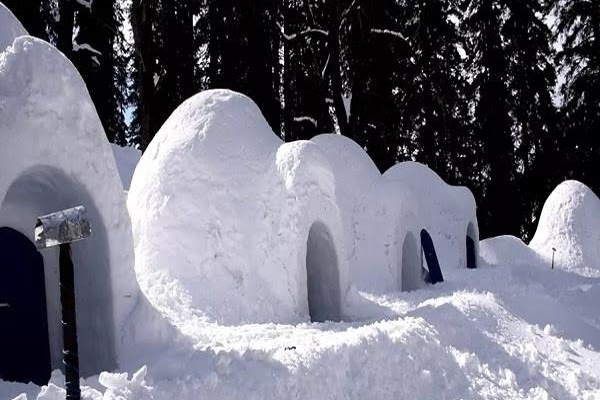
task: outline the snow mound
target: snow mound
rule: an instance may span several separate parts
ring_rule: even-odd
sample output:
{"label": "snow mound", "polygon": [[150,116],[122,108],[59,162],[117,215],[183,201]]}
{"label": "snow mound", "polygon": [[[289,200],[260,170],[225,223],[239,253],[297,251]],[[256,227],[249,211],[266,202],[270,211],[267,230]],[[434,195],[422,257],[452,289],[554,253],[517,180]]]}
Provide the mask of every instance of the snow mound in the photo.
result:
{"label": "snow mound", "polygon": [[543,265],[544,261],[536,252],[526,245],[523,241],[516,237],[507,235],[487,239],[480,242],[480,257],[483,262],[488,265],[524,266]]}
{"label": "snow mound", "polygon": [[129,189],[135,168],[141,157],[141,151],[132,147],[123,147],[115,144],[111,144],[112,149],[119,175],[125,191],[128,191]]}
{"label": "snow mound", "polygon": [[[83,204],[87,209],[93,232],[92,238],[72,244],[74,263],[77,269],[76,280],[77,314],[81,371],[84,377],[106,369],[111,370],[121,363],[121,355],[132,348],[132,342],[151,331],[148,318],[145,323],[145,330],[134,332],[136,324],[132,319],[133,311],[143,308],[144,301],[135,277],[132,232],[124,195],[111,149],[82,78],[68,59],[48,43],[28,36],[16,38],[13,45],[0,55],[0,200],[0,226],[14,229],[32,240],[37,216]],[[41,251],[44,261],[52,368],[61,367],[62,334],[58,274],[58,248],[52,248]]]}
{"label": "snow mound", "polygon": [[[191,315],[203,320],[227,324],[245,322],[300,321],[309,318],[341,319],[347,276],[344,260],[341,223],[335,199],[334,181],[328,162],[318,147],[308,141],[285,144],[272,132],[257,106],[248,97],[226,90],[213,90],[200,93],[184,102],[165,123],[142,157],[135,171],[128,199],[128,204],[133,223],[138,278],[143,289],[153,303],[179,325]],[[328,315],[324,316],[312,308],[320,304]],[[325,286],[318,287],[312,274],[316,274]]]}
{"label": "snow mound", "polygon": [[596,274],[600,268],[600,200],[592,190],[580,182],[571,180],[562,183],[551,193],[542,210],[536,233],[529,246],[541,255],[546,261],[550,262],[553,253],[552,248],[556,248],[555,261],[555,267],[584,274]]}
{"label": "snow mound", "polygon": [[425,165],[415,162],[403,162],[392,167],[382,175],[385,180],[402,184],[405,188],[411,191],[418,202],[415,206],[418,210],[417,218],[422,227],[427,230],[433,240],[442,269],[449,267],[456,267],[465,268],[467,265],[466,238],[469,237],[474,240],[476,256],[479,252],[479,233],[476,214],[476,205],[474,197],[468,188],[451,186],[445,182],[433,171]]}
{"label": "snow mound", "polygon": [[0,53],[4,51],[7,47],[11,46],[14,40],[15,39],[20,36],[24,36],[28,34],[24,27],[20,22],[14,15],[5,5],[0,2]]}

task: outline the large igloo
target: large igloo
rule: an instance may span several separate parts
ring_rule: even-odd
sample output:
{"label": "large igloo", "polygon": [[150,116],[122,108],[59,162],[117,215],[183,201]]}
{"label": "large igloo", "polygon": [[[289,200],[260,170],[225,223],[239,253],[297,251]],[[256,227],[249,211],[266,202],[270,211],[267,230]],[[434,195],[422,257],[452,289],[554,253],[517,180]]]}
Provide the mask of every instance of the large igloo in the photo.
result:
{"label": "large igloo", "polygon": [[[134,273],[133,239],[123,191],[118,177],[112,152],[83,80],[68,59],[48,43],[28,36],[20,36],[0,56],[0,261],[3,265],[0,278],[5,288],[11,288],[18,296],[8,299],[7,309],[13,321],[20,320],[11,330],[10,341],[5,337],[0,345],[20,350],[24,358],[27,348],[37,346],[32,341],[34,337],[43,342],[48,341],[49,358],[52,369],[61,367],[62,336],[60,310],[58,264],[58,247],[41,250],[41,259],[31,243],[37,216],[80,205],[87,207],[93,233],[92,238],[72,244],[75,273],[78,332],[81,375],[85,376],[116,368],[120,362],[119,356],[129,348],[132,330],[128,322],[133,310],[139,306],[141,294]],[[43,306],[32,313],[21,315],[19,306],[34,303]],[[28,368],[33,370],[43,355],[37,350],[28,361]],[[29,280],[32,275],[42,285],[15,287]],[[5,8],[1,7],[0,21],[6,22]],[[37,332],[27,331],[26,326],[36,326]],[[24,262],[30,259],[36,260],[35,265]],[[41,326],[47,318],[47,331]],[[36,317],[40,324],[29,324]]]}
{"label": "large igloo", "polygon": [[412,192],[419,205],[417,217],[422,229],[428,233],[432,240],[442,269],[450,267],[471,268],[477,268],[479,249],[479,232],[476,214],[476,205],[474,197],[468,188],[448,185],[433,171],[426,166],[416,162],[403,162],[392,167],[382,175],[385,181],[398,183]]}
{"label": "large igloo", "polygon": [[536,232],[529,245],[533,249],[547,262],[551,263],[553,251],[555,248],[555,268],[578,272],[585,274],[593,273],[597,274],[600,267],[600,200],[592,190],[585,185],[577,181],[569,180],[558,185],[548,198],[542,210]]}
{"label": "large igloo", "polygon": [[313,142],[302,141],[285,144],[272,132],[257,106],[248,97],[226,90],[212,90],[197,94],[183,103],[164,124],[144,154],[134,173],[128,199],[135,240],[136,270],[140,284],[152,303],[177,324],[191,313],[201,320],[224,324],[337,320],[343,318],[348,280],[340,213],[336,202],[334,177],[327,159]]}

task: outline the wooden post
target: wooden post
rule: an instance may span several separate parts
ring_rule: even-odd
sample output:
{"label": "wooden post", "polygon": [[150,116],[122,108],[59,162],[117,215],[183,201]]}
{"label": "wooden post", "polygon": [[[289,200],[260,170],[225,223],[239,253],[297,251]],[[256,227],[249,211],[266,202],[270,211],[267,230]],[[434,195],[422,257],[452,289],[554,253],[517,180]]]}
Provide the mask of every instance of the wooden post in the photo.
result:
{"label": "wooden post", "polygon": [[62,309],[63,349],[63,361],[65,372],[66,400],[80,400],[81,396],[79,377],[79,365],[75,299],[74,268],[71,256],[71,247],[69,243],[60,244],[60,293]]}

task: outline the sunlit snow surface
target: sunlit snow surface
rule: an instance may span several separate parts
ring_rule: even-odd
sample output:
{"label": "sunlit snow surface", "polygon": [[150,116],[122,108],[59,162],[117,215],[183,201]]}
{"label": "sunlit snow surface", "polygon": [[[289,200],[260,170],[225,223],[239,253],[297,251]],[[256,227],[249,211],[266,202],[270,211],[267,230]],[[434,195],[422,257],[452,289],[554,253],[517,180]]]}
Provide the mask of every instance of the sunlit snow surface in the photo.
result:
{"label": "sunlit snow surface", "polygon": [[[148,366],[147,376],[142,369],[133,381],[121,375],[103,375],[101,379],[87,379],[83,398],[98,399],[310,399],[350,398],[357,399],[453,399],[457,398],[492,399],[596,399],[600,394],[600,352],[600,316],[597,306],[600,296],[600,280],[561,271],[540,265],[483,265],[478,270],[447,269],[446,282],[416,292],[381,295],[355,292],[353,296],[354,323],[282,325],[269,324],[222,327],[192,319],[181,323],[180,328],[193,340],[189,348],[165,352],[149,349],[156,357]],[[40,391],[38,387],[1,383],[0,398],[10,398],[24,391],[33,399]],[[65,397],[58,388],[51,386],[40,399],[57,399]],[[55,376],[53,383],[62,387],[61,376]],[[489,246],[481,245],[485,260]],[[137,370],[132,365],[130,375]]]}

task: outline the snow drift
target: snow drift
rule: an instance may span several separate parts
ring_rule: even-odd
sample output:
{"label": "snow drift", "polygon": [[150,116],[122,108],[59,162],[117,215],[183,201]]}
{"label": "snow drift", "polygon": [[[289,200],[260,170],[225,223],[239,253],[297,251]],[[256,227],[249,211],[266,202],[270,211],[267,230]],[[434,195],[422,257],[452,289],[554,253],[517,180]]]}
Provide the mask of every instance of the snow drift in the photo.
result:
{"label": "snow drift", "polygon": [[336,201],[333,176],[329,164],[317,146],[310,142],[283,143],[270,129],[257,106],[248,97],[225,90],[214,90],[201,93],[185,101],[164,124],[142,157],[135,171],[128,199],[135,239],[136,269],[141,286],[151,301],[177,323],[191,310],[200,319],[226,324],[246,322],[285,322],[342,318],[347,281],[347,270],[343,250],[342,225]]}
{"label": "snow drift", "polygon": [[[31,239],[37,216],[79,205],[87,208],[93,231],[93,238],[73,244],[73,255],[76,268],[76,290],[78,329],[81,371],[84,376],[115,368],[120,362],[120,356],[131,349],[135,324],[129,323],[131,313],[143,300],[135,277],[132,233],[124,196],[110,147],[83,80],[67,58],[46,42],[27,36],[18,37],[0,56],[0,199],[0,227],[11,227]],[[62,343],[58,273],[58,248],[42,250],[44,262],[52,368],[60,368]]]}
{"label": "snow drift", "polygon": [[548,262],[551,262],[552,254],[552,248],[556,248],[555,261],[555,267],[584,274],[597,273],[600,268],[600,200],[588,187],[577,181],[570,180],[562,183],[551,193],[542,210],[536,233],[529,246]]}

